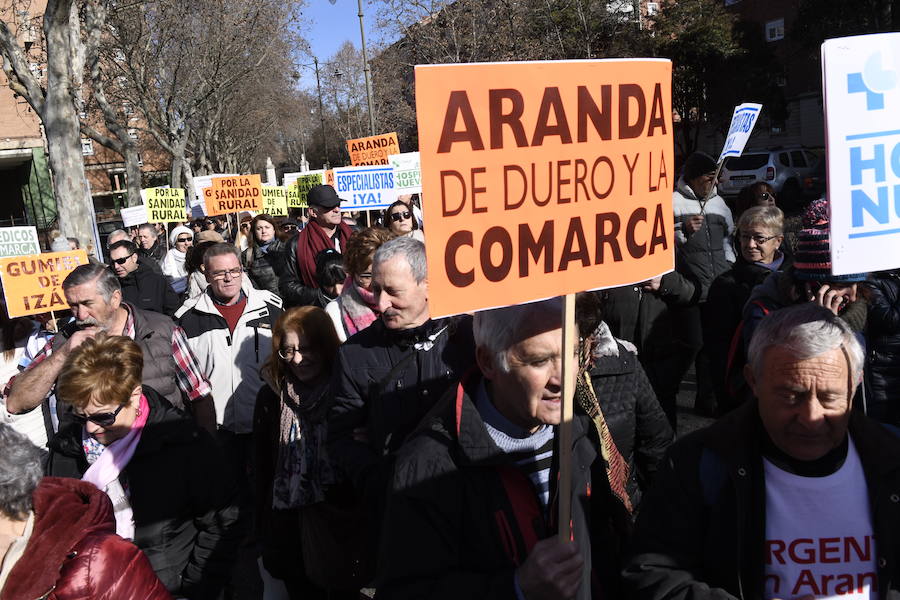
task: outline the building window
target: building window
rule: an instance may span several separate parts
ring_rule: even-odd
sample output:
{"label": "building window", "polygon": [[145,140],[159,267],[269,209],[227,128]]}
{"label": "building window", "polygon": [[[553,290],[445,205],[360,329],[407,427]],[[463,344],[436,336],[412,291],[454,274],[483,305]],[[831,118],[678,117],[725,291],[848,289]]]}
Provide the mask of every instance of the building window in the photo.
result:
{"label": "building window", "polygon": [[127,116],[132,115],[134,111],[132,106],[130,102],[123,102],[122,107],[123,114]]}
{"label": "building window", "polygon": [[655,16],[659,11],[659,6],[658,2],[648,2],[646,5],[646,12],[647,16]]}
{"label": "building window", "polygon": [[84,156],[91,156],[94,154],[93,143],[93,139],[82,138],[81,140],[82,152]]}
{"label": "building window", "polygon": [[110,187],[111,191],[120,191],[126,189],[126,184],[125,173],[119,172],[109,172]]}
{"label": "building window", "polygon": [[138,133],[137,129],[131,128],[129,128],[127,133],[129,138],[136,140],[138,139]]}
{"label": "building window", "polygon": [[771,42],[781,40],[784,38],[784,18],[766,22],[766,41]]}

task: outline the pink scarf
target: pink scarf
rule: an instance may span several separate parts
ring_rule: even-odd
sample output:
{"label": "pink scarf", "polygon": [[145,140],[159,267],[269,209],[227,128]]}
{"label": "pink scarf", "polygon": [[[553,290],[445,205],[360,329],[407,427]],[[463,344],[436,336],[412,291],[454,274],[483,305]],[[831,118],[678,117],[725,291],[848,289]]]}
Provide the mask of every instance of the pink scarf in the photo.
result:
{"label": "pink scarf", "polygon": [[338,303],[345,328],[349,337],[372,324],[378,316],[374,293],[358,286],[351,276],[347,276]]}
{"label": "pink scarf", "polygon": [[138,414],[128,434],[107,446],[96,460],[83,475],[82,480],[93,484],[99,489],[109,494],[113,491],[110,487],[117,488],[120,492],[115,499],[111,495],[116,521],[116,533],[125,539],[133,539],[134,533],[133,513],[130,505],[125,497],[118,480],[119,475],[129,462],[132,457],[141,438],[142,431],[147,421],[149,413],[149,407],[146,397],[142,394],[140,400]]}

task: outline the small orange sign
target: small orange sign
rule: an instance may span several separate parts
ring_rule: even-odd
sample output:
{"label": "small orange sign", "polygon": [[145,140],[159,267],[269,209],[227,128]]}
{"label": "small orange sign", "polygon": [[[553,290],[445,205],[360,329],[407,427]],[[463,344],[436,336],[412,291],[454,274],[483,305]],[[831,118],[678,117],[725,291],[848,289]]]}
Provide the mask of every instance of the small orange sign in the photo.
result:
{"label": "small orange sign", "polygon": [[416,100],[426,233],[430,313],[436,317],[520,303],[581,291],[637,283],[670,271],[674,265],[672,192],[674,177],[670,60],[635,59],[416,66]]}
{"label": "small orange sign", "polygon": [[262,212],[263,208],[263,200],[261,178],[259,174],[214,178],[212,180],[212,186],[203,190],[207,216],[213,216],[244,211]]}
{"label": "small orange sign", "polygon": [[356,139],[346,141],[352,166],[373,165],[389,165],[388,156],[400,153],[398,137],[394,131],[390,133]]}
{"label": "small orange sign", "polygon": [[77,267],[88,262],[85,250],[71,251],[9,257],[0,259],[0,274],[9,317],[17,317],[44,313],[69,308],[62,290],[63,280]]}

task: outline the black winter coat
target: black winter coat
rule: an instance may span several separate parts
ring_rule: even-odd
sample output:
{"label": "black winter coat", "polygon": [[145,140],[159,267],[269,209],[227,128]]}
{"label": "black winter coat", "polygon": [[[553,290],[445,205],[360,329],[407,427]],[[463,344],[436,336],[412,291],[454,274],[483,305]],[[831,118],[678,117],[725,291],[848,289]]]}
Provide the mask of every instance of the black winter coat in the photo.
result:
{"label": "black winter coat", "polygon": [[164,275],[156,272],[151,268],[149,259],[139,256],[137,269],[123,278],[119,279],[122,290],[123,299],[130,304],[138,308],[164,314],[171,317],[180,306],[181,302]]}
{"label": "black winter coat", "polygon": [[[545,516],[533,484],[493,442],[472,399],[480,380],[480,373],[448,391],[398,454],[383,532],[383,543],[379,558],[378,597],[386,599],[517,599],[514,581],[515,569],[524,562],[535,542],[553,535],[558,509],[555,500],[558,468],[555,459],[551,471],[550,505]],[[612,498],[593,424],[585,414],[576,412],[573,425],[572,521],[575,541],[585,562],[577,599],[620,598],[617,567],[630,523],[611,507],[622,504]],[[557,436],[553,455],[559,456]]]}
{"label": "black winter coat", "polygon": [[268,250],[264,253],[257,247],[247,248],[242,254],[242,264],[253,284],[257,289],[266,290],[280,296],[279,285],[280,278],[284,268],[285,254],[285,244],[276,238],[270,244]]}
{"label": "black winter coat", "polygon": [[896,398],[900,385],[900,271],[874,273],[874,279],[868,283],[870,291],[869,306],[866,331],[867,353],[865,365],[868,415],[877,420],[900,427],[900,398]]}
{"label": "black winter coat", "polygon": [[[735,407],[739,400],[730,398],[727,387],[726,376],[729,353],[735,332],[741,322],[744,308],[754,287],[762,283],[773,271],[758,264],[748,262],[739,254],[735,263],[729,270],[718,277],[711,285],[707,299],[705,316],[709,325],[703,332],[704,343],[709,358],[714,389],[720,410]],[[786,256],[779,270],[787,269],[793,263]]]}
{"label": "black winter coat", "polygon": [[677,272],[670,272],[662,277],[660,288],[657,292],[643,292],[639,285],[614,288],[601,292],[604,301],[603,318],[615,337],[629,341],[635,345],[643,362],[669,357],[683,352],[684,348],[675,335],[676,329],[671,308],[693,305],[698,300],[700,292],[699,284]]}
{"label": "black winter coat", "polygon": [[[175,597],[183,596],[192,599],[215,599],[230,578],[232,564],[245,530],[232,473],[218,445],[209,434],[197,426],[149,387],[143,387],[151,411],[134,455],[119,477],[130,496],[135,524],[135,543],[145,553],[158,577]],[[88,467],[81,441],[82,425],[70,422],[51,440],[47,468],[48,475],[80,479]]]}
{"label": "black winter coat", "polygon": [[[645,495],[636,523],[632,555],[623,573],[631,600],[760,600],[764,597],[765,519],[765,483],[761,447],[763,431],[756,401],[746,403],[711,426],[682,438],[672,446],[652,488]],[[900,439],[886,428],[852,410],[848,429],[858,452],[867,481],[877,552],[878,599],[898,600],[900,596]]]}
{"label": "black winter coat", "polygon": [[[332,381],[332,390],[335,397],[328,421],[328,451],[334,465],[352,480],[357,490],[367,489],[366,480],[384,456],[396,451],[445,391],[475,364],[470,317],[430,320],[416,329],[400,331],[388,330],[380,319],[351,337],[340,347]],[[361,427],[367,428],[368,443],[354,440],[353,430]],[[426,342],[431,338],[430,349],[415,349],[412,344]]]}
{"label": "black winter coat", "polygon": [[627,490],[634,507],[639,507],[641,492],[648,488],[666,451],[672,442],[673,433],[665,414],[636,355],[622,344],[609,337],[609,341],[617,344],[618,356],[610,353],[597,359],[590,373],[593,386],[609,430],[620,453],[628,463],[630,472]]}

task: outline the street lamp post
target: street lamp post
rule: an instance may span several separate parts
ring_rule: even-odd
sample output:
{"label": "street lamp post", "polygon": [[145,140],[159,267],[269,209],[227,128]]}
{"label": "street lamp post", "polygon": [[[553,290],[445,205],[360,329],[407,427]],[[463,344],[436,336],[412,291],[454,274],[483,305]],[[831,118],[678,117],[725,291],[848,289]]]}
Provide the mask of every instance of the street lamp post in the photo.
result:
{"label": "street lamp post", "polygon": [[358,15],[360,24],[361,46],[365,77],[370,131],[370,135],[376,135],[373,107],[373,95],[372,91],[370,69],[367,56],[367,51],[365,39],[364,28],[362,4],[362,0],[358,0]]}
{"label": "street lamp post", "polygon": [[[322,96],[318,58],[314,56],[313,58],[314,62],[313,65],[316,77],[319,112],[324,158],[324,165],[327,170],[329,165],[328,154],[328,149],[325,125],[325,119]],[[308,68],[311,65],[302,63],[297,65]],[[296,74],[295,80],[299,78],[299,74]]]}

